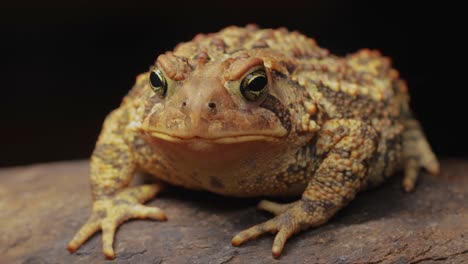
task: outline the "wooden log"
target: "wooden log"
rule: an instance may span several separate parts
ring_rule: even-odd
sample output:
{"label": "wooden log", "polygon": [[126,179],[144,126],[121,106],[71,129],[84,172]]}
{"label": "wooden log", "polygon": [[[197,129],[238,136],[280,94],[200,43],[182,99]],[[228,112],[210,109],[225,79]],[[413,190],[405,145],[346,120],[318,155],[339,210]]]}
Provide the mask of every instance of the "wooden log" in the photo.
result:
{"label": "wooden log", "polygon": [[149,203],[161,207],[167,214],[169,221],[161,222],[146,220],[136,220],[123,224],[117,233],[115,244],[117,258],[112,262],[105,260],[101,250],[101,237],[100,232],[87,242],[74,254],[69,254],[65,248],[67,242],[86,220],[90,212],[91,204],[88,177],[88,161],[65,162],[0,169],[0,263],[228,263],[468,263],[468,162],[461,160],[444,160],[442,164],[442,173],[438,178],[423,174],[414,193],[406,194],[400,188],[401,176],[396,176],[380,187],[359,194],[355,200],[328,223],[322,227],[300,233],[289,240],[281,259],[275,260],[271,257],[272,235],[265,235],[240,247],[231,247],[230,240],[237,232],[268,219],[271,215],[255,210],[256,199],[242,199],[223,197],[205,192],[190,191],[178,188],[171,188]]}

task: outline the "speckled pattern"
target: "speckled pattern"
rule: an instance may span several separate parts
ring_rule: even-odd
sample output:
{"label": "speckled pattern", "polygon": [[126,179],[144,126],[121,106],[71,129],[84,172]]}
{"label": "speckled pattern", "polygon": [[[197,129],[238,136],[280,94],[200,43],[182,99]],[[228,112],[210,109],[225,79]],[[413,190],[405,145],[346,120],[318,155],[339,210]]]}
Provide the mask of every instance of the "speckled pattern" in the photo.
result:
{"label": "speckled pattern", "polygon": [[[398,78],[398,72],[391,68],[390,60],[376,51],[362,50],[345,57],[334,56],[302,34],[284,29],[260,29],[252,25],[245,27],[228,27],[217,33],[197,35],[192,41],[177,45],[175,49],[159,56],[150,71],[138,76],[135,85],[118,108],[107,117],[91,159],[91,183],[94,202],[92,215],[67,246],[72,253],[95,232],[102,229],[103,251],[107,258],[115,258],[113,244],[115,231],[119,224],[131,218],[150,218],[163,221],[167,218],[161,209],[141,205],[160,191],[164,182],[192,189],[201,189],[228,196],[248,197],[257,196],[303,196],[294,203],[280,204],[268,201],[261,201],[258,207],[277,215],[270,220],[241,232],[232,239],[232,244],[237,246],[266,232],[276,233],[272,250],[273,257],[280,256],[287,239],[301,230],[322,225],[353,199],[358,191],[380,183],[400,169],[406,171],[402,186],[408,191],[413,189],[421,166],[433,174],[438,174],[439,165],[426,140],[418,122],[412,116],[408,104],[409,98],[406,83]],[[156,176],[160,182],[136,187],[128,187],[137,168]]]}

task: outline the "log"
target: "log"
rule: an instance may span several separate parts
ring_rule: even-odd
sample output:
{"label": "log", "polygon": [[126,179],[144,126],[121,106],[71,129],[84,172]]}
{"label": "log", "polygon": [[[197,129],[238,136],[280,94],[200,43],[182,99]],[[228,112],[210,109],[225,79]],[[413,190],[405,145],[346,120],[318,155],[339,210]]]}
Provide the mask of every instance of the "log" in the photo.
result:
{"label": "log", "polygon": [[147,220],[136,220],[123,224],[117,232],[115,246],[117,258],[112,262],[105,259],[101,251],[101,234],[96,234],[74,254],[69,254],[65,248],[68,241],[86,220],[91,210],[91,203],[88,178],[89,161],[62,162],[0,169],[0,263],[239,263],[468,263],[468,160],[443,160],[442,173],[438,178],[423,174],[415,191],[409,194],[403,192],[400,186],[401,175],[397,175],[381,186],[359,194],[355,200],[324,226],[298,234],[289,240],[280,259],[275,260],[271,257],[272,235],[265,235],[240,247],[232,247],[229,240],[239,231],[269,219],[271,215],[255,210],[257,199],[243,199],[224,197],[205,192],[191,191],[173,187],[148,204],[163,208],[169,219],[166,223]]}

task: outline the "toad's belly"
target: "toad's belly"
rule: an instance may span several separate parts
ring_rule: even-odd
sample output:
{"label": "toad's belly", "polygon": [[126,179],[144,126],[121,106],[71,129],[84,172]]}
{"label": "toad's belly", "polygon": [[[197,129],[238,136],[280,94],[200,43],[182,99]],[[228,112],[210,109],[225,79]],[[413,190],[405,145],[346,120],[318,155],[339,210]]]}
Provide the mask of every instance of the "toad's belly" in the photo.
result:
{"label": "toad's belly", "polygon": [[248,197],[257,196],[291,196],[300,195],[308,184],[306,173],[287,173],[290,165],[290,160],[294,155],[295,150],[291,148],[285,148],[279,144],[272,144],[265,146],[266,142],[249,142],[249,144],[237,144],[233,147],[229,145],[217,145],[210,149],[203,151],[195,151],[180,144],[162,141],[158,141],[156,145],[152,147],[153,151],[151,155],[146,152],[137,153],[137,158],[141,168],[159,179],[172,184],[192,189],[201,189],[228,196]]}
{"label": "toad's belly", "polygon": [[307,185],[307,181],[299,180],[295,182],[287,183],[277,180],[282,176],[272,175],[262,175],[255,172],[235,173],[225,171],[221,172],[206,171],[195,168],[193,170],[167,173],[157,170],[151,170],[151,168],[144,168],[151,174],[158,179],[174,185],[181,186],[185,188],[199,190],[207,190],[221,195],[241,197],[270,196],[298,196],[302,194]]}

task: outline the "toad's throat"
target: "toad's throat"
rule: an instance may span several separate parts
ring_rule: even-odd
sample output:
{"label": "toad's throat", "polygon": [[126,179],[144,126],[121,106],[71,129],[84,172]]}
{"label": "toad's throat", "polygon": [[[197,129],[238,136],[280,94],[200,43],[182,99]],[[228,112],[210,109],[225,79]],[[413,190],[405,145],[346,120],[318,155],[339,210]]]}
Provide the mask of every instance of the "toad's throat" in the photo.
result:
{"label": "toad's throat", "polygon": [[182,136],[170,135],[166,133],[157,131],[152,131],[147,134],[155,138],[170,142],[178,142],[182,143],[187,142],[201,142],[223,144],[230,144],[247,142],[252,141],[275,141],[280,140],[281,136],[266,135],[258,134],[251,134],[235,135],[215,137],[190,136]]}

